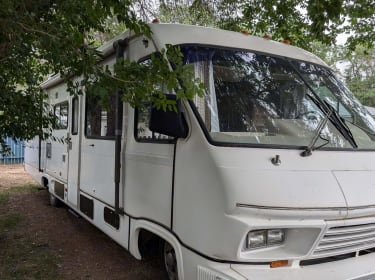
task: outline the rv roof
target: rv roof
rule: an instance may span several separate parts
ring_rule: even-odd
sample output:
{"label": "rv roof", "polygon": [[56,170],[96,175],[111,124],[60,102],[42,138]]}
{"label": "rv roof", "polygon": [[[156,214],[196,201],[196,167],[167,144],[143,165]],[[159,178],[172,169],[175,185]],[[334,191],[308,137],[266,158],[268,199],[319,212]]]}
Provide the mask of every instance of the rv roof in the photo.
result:
{"label": "rv roof", "polygon": [[[293,58],[318,64],[326,65],[322,60],[315,55],[300,48],[282,43],[250,35],[245,35],[239,32],[228,31],[219,29],[198,26],[178,24],[149,24],[152,31],[152,37],[158,48],[162,48],[166,44],[176,45],[189,44],[194,44],[216,46],[221,46],[231,48],[245,49],[281,56]],[[102,46],[97,49],[103,52],[104,56],[106,56],[113,52],[113,42],[118,39],[122,39],[130,35],[127,31],[117,36]]]}
{"label": "rv roof", "polygon": [[[163,48],[167,44],[175,45],[192,44],[215,46],[220,46],[230,48],[249,50],[280,56],[292,58],[327,66],[322,60],[313,54],[297,47],[251,35],[245,35],[239,32],[228,31],[219,29],[198,26],[177,24],[150,24],[153,40],[159,49]],[[120,34],[97,49],[106,57],[114,53],[113,42],[119,39],[123,39],[129,36],[129,31]],[[43,88],[48,88],[62,81],[58,76],[52,76],[40,85]]]}
{"label": "rv roof", "polygon": [[326,64],[319,58],[315,55],[300,48],[282,43],[250,35],[245,35],[239,32],[228,31],[224,30],[197,26],[177,24],[150,24],[153,39],[159,48],[166,44],[178,45],[185,44],[196,44],[216,46],[222,46],[230,48],[234,48],[250,50],[264,53],[293,58],[326,66]]}

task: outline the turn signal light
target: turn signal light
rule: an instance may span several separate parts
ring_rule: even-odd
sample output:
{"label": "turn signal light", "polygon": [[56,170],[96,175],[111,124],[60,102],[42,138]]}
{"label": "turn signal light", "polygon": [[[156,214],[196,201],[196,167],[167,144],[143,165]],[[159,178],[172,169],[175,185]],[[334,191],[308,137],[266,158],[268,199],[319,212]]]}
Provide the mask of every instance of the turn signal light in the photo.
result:
{"label": "turn signal light", "polygon": [[275,268],[284,267],[288,266],[288,260],[276,260],[278,261],[274,261],[270,263],[270,268]]}

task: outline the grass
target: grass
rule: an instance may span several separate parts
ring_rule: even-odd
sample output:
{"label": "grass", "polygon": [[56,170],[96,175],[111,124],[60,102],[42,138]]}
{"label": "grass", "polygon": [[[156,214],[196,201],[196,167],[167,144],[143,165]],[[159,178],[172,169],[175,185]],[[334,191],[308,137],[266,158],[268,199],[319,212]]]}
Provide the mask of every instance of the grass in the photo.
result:
{"label": "grass", "polygon": [[1,236],[7,232],[11,231],[12,230],[18,225],[21,220],[21,216],[19,214],[15,213],[9,213],[1,215],[0,216],[0,236]]}
{"label": "grass", "polygon": [[0,190],[0,279],[4,280],[11,279],[58,279],[57,268],[58,258],[52,252],[49,247],[48,243],[38,240],[30,236],[26,227],[22,222],[27,218],[16,212],[9,206],[10,197],[22,194],[32,193],[38,191],[38,186],[31,184],[12,187],[8,189]]}
{"label": "grass", "polygon": [[0,189],[0,206],[6,204],[8,201],[10,196],[16,194],[20,194],[24,193],[35,192],[38,190],[38,186],[34,184],[28,184],[24,185],[16,186],[15,187],[4,189]]}
{"label": "grass", "polygon": [[18,239],[8,240],[7,244],[0,260],[0,279],[57,279],[57,264],[58,262],[57,257],[52,254],[47,243],[37,243],[27,237],[23,237]]}

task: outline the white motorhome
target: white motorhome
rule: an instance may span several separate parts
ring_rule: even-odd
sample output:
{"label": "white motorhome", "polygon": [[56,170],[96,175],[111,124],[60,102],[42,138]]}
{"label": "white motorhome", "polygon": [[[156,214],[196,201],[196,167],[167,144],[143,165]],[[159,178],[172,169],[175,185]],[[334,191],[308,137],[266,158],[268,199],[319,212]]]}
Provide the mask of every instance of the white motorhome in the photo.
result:
{"label": "white motorhome", "polygon": [[263,279],[375,279],[375,120],[334,75],[324,62],[312,54],[293,46],[244,34],[202,27],[168,24],[152,24],[152,39],[126,32],[99,49],[103,55],[103,64],[113,65],[118,57],[124,56],[134,61],[143,62],[167,44],[180,46],[185,63],[192,64],[196,74],[207,86],[206,95],[187,102],[178,102],[178,112],[136,109],[118,101],[116,106],[104,108],[89,94],[75,97],[68,94],[64,83],[56,76],[41,84],[58,119],[58,128],[52,134],[57,138],[67,137],[68,143],[51,140],[29,143],[24,164],[29,172],[40,177],[41,183],[49,189],[52,204],[62,201],[128,250],[138,260],[147,253],[145,242],[156,240],[163,241],[165,266],[170,279],[200,280]]}

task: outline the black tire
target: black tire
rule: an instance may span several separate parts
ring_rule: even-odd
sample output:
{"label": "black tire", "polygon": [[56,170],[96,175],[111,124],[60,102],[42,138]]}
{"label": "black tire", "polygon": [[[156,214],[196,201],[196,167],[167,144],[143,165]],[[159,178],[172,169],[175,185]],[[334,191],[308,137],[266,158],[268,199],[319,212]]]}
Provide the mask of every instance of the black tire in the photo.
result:
{"label": "black tire", "polygon": [[178,280],[178,276],[177,261],[175,252],[173,248],[168,242],[164,242],[163,254],[164,264],[164,268],[166,273],[167,279],[172,280]]}
{"label": "black tire", "polygon": [[49,193],[49,201],[51,206],[55,207],[59,207],[61,204],[60,200],[55,196],[51,193]]}

